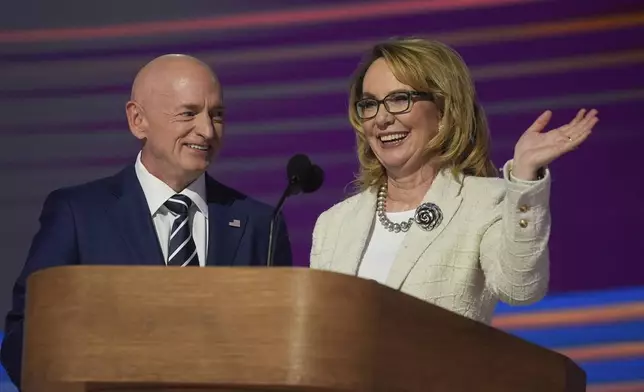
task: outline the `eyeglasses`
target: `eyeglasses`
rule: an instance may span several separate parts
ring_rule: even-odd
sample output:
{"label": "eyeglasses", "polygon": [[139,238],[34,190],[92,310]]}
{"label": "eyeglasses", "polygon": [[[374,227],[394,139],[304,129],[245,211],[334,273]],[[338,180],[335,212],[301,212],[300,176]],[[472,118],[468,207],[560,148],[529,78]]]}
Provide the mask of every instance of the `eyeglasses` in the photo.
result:
{"label": "eyeglasses", "polygon": [[374,118],[378,113],[381,104],[384,104],[385,109],[392,114],[399,114],[408,111],[412,105],[413,99],[414,98],[428,99],[433,101],[433,95],[428,93],[412,91],[402,91],[389,94],[383,99],[379,100],[372,98],[364,98],[356,102],[356,110],[359,118],[365,120]]}

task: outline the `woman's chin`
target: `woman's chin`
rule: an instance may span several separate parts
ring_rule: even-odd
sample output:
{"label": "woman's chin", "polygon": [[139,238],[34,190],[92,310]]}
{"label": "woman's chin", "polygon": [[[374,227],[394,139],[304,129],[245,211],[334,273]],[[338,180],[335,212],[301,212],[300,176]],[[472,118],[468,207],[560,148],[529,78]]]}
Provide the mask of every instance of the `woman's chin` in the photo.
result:
{"label": "woman's chin", "polygon": [[379,161],[385,168],[389,172],[398,172],[402,170],[406,165],[409,161],[410,157],[400,156],[395,156],[393,157],[385,157]]}

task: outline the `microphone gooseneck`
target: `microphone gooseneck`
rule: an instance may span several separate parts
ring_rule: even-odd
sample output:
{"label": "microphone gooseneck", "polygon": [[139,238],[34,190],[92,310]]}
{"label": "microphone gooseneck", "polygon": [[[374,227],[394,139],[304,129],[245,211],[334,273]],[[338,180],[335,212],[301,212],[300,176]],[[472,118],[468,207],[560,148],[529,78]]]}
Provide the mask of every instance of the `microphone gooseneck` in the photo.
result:
{"label": "microphone gooseneck", "polygon": [[280,213],[287,198],[300,193],[310,193],[314,192],[320,188],[324,181],[324,172],[318,165],[312,164],[309,158],[303,154],[295,154],[289,161],[287,165],[287,178],[288,182],[279,200],[274,209],[270,223],[269,230],[269,238],[266,265],[271,267],[274,263],[275,241],[275,228],[280,217]]}

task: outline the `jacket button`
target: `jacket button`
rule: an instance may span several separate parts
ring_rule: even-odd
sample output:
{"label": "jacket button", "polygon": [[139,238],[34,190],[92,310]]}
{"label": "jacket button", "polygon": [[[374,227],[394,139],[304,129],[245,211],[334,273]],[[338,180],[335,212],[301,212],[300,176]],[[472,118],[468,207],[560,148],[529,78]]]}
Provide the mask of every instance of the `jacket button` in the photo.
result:
{"label": "jacket button", "polygon": [[528,221],[524,219],[521,219],[519,222],[520,227],[525,228],[528,226]]}
{"label": "jacket button", "polygon": [[526,204],[523,205],[519,207],[519,211],[523,213],[527,212],[529,209],[528,205],[524,205]]}

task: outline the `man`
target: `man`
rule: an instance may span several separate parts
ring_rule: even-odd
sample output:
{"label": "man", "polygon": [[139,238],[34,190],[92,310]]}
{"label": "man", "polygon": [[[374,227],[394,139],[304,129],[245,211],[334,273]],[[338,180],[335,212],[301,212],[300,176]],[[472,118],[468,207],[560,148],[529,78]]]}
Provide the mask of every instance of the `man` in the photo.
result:
{"label": "man", "polygon": [[[239,266],[262,265],[268,246],[268,229],[273,209],[215,181],[205,172],[220,148],[223,134],[223,101],[220,83],[209,67],[196,59],[185,55],[166,55],[153,60],[140,71],[133,84],[131,100],[125,105],[130,130],[135,137],[142,141],[142,148],[135,163],[114,176],[81,185],[54,191],[46,198],[40,218],[40,228],[33,240],[26,263],[14,287],[12,308],[6,317],[5,336],[1,351],[1,359],[11,379],[18,386],[20,382],[26,278],[34,271],[53,266],[80,264],[166,265],[171,266]],[[292,266],[291,248],[285,225],[281,219],[276,240],[274,264],[281,266]]]}

